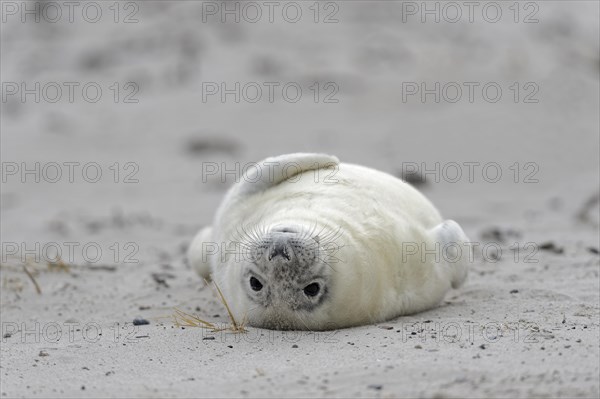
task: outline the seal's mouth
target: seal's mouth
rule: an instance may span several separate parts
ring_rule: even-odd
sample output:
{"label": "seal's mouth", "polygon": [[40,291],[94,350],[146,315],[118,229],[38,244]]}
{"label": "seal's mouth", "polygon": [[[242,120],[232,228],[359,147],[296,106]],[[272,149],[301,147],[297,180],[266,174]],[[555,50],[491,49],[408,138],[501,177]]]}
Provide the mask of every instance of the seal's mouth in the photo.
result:
{"label": "seal's mouth", "polygon": [[275,228],[271,229],[271,232],[276,233],[299,234],[299,229],[292,227],[287,226],[285,227],[273,227]]}

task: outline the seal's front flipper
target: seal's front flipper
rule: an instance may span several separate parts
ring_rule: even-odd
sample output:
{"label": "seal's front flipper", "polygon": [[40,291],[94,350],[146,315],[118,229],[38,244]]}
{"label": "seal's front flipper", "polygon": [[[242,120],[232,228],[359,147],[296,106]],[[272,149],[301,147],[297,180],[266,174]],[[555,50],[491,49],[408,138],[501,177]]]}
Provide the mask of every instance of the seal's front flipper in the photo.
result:
{"label": "seal's front flipper", "polygon": [[458,288],[463,284],[466,279],[468,271],[468,265],[472,249],[469,244],[469,240],[462,229],[459,224],[452,220],[447,220],[430,230],[434,242],[439,243],[439,249],[441,252],[440,260],[448,265],[452,270],[450,275],[452,288]]}
{"label": "seal's front flipper", "polygon": [[236,187],[238,195],[251,195],[269,188],[306,171],[324,168],[331,168],[339,166],[339,161],[337,157],[324,154],[314,153],[293,153],[275,157],[271,157],[259,162],[248,169]]}
{"label": "seal's front flipper", "polygon": [[213,242],[212,235],[212,227],[209,226],[204,228],[195,236],[190,245],[187,252],[187,258],[189,263],[196,272],[205,279],[209,279],[211,271],[210,260],[211,255],[214,255],[216,243]]}

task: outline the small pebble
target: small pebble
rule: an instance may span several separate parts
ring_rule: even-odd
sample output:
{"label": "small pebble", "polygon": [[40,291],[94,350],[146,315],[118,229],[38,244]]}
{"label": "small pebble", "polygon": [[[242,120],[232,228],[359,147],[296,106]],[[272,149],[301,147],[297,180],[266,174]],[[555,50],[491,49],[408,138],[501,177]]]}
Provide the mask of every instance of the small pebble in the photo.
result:
{"label": "small pebble", "polygon": [[369,389],[380,390],[383,388],[383,385],[377,384],[372,384],[368,386]]}
{"label": "small pebble", "polygon": [[147,325],[151,323],[147,320],[142,318],[135,318],[133,321],[133,325],[137,326],[142,325]]}
{"label": "small pebble", "polygon": [[520,293],[519,292],[519,290],[515,289],[514,289],[509,292],[512,294]]}
{"label": "small pebble", "polygon": [[378,326],[378,328],[386,330],[392,330],[393,328],[392,326],[380,325],[382,326]]}
{"label": "small pebble", "polygon": [[502,229],[497,227],[493,227],[487,229],[481,233],[481,237],[489,241],[502,242],[507,242],[511,237],[518,238],[522,235],[518,231],[511,229]]}
{"label": "small pebble", "polygon": [[40,351],[38,356],[43,357],[49,356],[49,354],[48,353],[44,351]]}
{"label": "small pebble", "polygon": [[562,254],[564,251],[564,249],[555,245],[553,242],[546,242],[539,245],[539,249],[553,252],[557,254]]}
{"label": "small pebble", "polygon": [[203,337],[203,340],[215,340],[215,337],[211,336],[207,336],[209,337]]}
{"label": "small pebble", "polygon": [[292,348],[298,348],[298,345],[294,344],[293,346],[292,344]]}
{"label": "small pebble", "polygon": [[414,187],[422,186],[427,184],[426,178],[420,172],[416,171],[409,171],[404,169],[395,174],[400,178]]}

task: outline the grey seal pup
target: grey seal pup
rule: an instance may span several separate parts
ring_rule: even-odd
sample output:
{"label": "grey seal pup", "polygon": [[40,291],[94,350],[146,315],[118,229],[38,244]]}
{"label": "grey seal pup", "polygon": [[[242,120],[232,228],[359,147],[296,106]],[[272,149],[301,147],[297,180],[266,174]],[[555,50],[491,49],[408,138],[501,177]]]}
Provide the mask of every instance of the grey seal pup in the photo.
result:
{"label": "grey seal pup", "polygon": [[465,281],[471,250],[466,235],[456,222],[442,219],[438,211],[421,193],[405,182],[389,174],[362,166],[342,163],[335,156],[307,153],[294,153],[266,159],[249,167],[238,182],[231,187],[217,211],[212,225],[201,230],[192,241],[187,254],[190,264],[204,277],[211,276],[221,289],[235,317],[246,320],[251,326],[275,329],[326,330],[379,322],[429,309],[439,304],[450,289],[459,287]]}

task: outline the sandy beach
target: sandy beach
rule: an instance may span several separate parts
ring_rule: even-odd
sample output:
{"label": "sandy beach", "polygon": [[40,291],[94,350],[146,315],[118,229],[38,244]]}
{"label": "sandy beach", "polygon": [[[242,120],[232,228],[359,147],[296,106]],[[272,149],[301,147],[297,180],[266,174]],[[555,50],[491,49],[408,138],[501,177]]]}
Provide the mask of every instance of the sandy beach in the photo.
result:
{"label": "sandy beach", "polygon": [[[335,397],[430,398],[597,397],[600,393],[600,229],[599,4],[593,1],[479,2],[471,10],[464,3],[379,1],[277,2],[271,10],[264,2],[137,1],[82,3],[70,10],[65,2],[2,2],[1,36],[1,238],[2,242],[0,388],[1,398],[108,397]],[[476,245],[466,285],[449,293],[439,308],[373,325],[328,331],[274,331],[247,326],[246,333],[177,326],[173,318],[176,308],[227,329],[231,321],[216,293],[189,267],[184,254],[196,231],[211,223],[222,197],[248,163],[289,152],[321,152],[409,179],[449,219],[457,220]]]}

